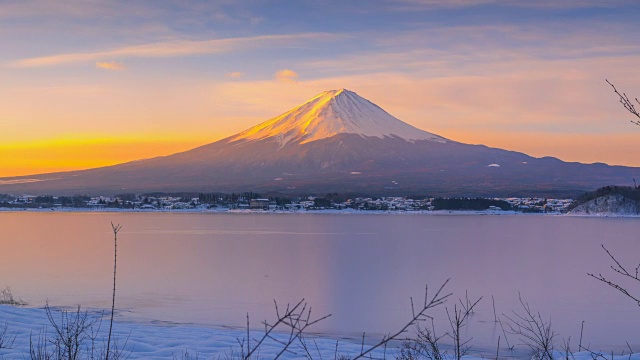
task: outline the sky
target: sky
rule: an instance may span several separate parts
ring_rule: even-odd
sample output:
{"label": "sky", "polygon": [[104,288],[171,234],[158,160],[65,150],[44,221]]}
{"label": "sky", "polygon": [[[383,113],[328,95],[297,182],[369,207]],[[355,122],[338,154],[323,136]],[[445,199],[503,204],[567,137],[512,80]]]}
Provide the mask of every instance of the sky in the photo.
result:
{"label": "sky", "polygon": [[346,88],[379,105],[394,116],[418,128],[455,140],[524,152],[534,156],[554,156],[563,160],[640,166],[640,127],[631,124],[632,116],[623,109],[605,78],[632,97],[640,96],[639,1],[400,0],[182,1],[0,0],[0,177],[89,168],[174,153],[222,139],[276,116],[326,90]]}

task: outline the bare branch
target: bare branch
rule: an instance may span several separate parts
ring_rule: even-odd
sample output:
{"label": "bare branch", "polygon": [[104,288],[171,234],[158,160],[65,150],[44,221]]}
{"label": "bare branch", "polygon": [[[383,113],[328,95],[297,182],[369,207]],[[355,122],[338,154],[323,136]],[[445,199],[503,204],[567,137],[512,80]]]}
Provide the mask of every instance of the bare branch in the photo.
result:
{"label": "bare branch", "polygon": [[426,320],[429,317],[425,314],[429,310],[444,303],[449,296],[453,295],[450,293],[445,295],[441,295],[443,290],[450,280],[451,279],[447,279],[429,300],[428,293],[428,286],[425,287],[425,296],[424,305],[422,309],[416,313],[414,310],[414,315],[410,321],[396,333],[387,335],[378,343],[363,351],[352,359],[353,360],[364,358],[376,349],[387,345],[391,341],[398,339],[400,335],[406,332],[408,328],[416,324],[420,321]]}
{"label": "bare branch", "polygon": [[110,352],[110,348],[112,333],[114,314],[115,306],[116,284],[117,255],[117,236],[122,227],[120,224],[114,225],[112,221],[111,225],[114,236],[114,262],[113,281],[112,304],[111,314],[110,321],[110,325],[108,335],[106,354],[106,360],[109,360]]}
{"label": "bare branch", "polygon": [[460,298],[459,301],[462,308],[458,308],[456,303],[454,304],[453,313],[453,317],[447,308],[446,311],[452,331],[449,335],[454,341],[454,354],[456,359],[459,360],[467,353],[470,347],[466,346],[471,339],[464,341],[461,340],[461,330],[466,324],[468,317],[472,314],[475,307],[483,297],[478,298],[475,302],[471,303],[469,300],[467,292],[465,295],[465,303]]}
{"label": "bare branch", "polygon": [[[619,97],[619,101],[624,107],[624,108],[632,114],[639,118],[640,118],[640,113],[636,110],[635,106],[625,93],[620,93],[612,83],[607,79],[606,78],[606,82],[612,87],[614,91]],[[640,125],[640,121],[637,121],[631,120],[631,122],[637,125]],[[636,98],[635,97],[635,101],[640,105],[640,101]]]}
{"label": "bare branch", "polygon": [[[633,274],[628,271],[608,250],[604,245],[601,245],[603,249],[614,262],[615,266],[610,266],[613,271],[627,278],[640,282],[639,272],[640,268],[640,264],[635,269],[635,273]],[[634,301],[640,306],[640,298],[637,296],[631,294],[627,289],[616,283],[606,278],[600,273],[596,275],[592,273],[588,273],[586,274],[604,283],[620,292]]]}
{"label": "bare branch", "polygon": [[[306,302],[302,299],[292,307],[288,304],[285,311],[281,312],[277,303],[274,299],[274,305],[277,318],[273,324],[269,324],[266,320],[263,323],[265,327],[264,333],[260,339],[255,339],[252,346],[249,341],[249,332],[250,326],[248,313],[247,315],[247,335],[246,339],[238,340],[240,346],[243,359],[248,360],[258,352],[265,340],[269,339],[281,345],[280,351],[275,355],[274,359],[279,359],[284,353],[295,353],[289,349],[298,340],[301,347],[305,352],[305,356],[311,357],[308,347],[303,337],[303,333],[311,326],[332,316],[328,315],[315,319],[311,319],[311,309]],[[273,331],[281,327],[288,328],[288,337],[282,341],[273,336]]]}
{"label": "bare branch", "polygon": [[11,349],[16,339],[17,335],[16,333],[9,333],[8,326],[6,322],[5,322],[3,326],[0,327],[0,350],[3,349]]}

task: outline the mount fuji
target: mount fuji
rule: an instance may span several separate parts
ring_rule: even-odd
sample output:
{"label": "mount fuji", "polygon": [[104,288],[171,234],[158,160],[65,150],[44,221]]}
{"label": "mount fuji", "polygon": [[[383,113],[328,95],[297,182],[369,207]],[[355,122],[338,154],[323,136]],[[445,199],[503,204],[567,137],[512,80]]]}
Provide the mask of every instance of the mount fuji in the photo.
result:
{"label": "mount fuji", "polygon": [[93,169],[7,178],[0,178],[0,193],[71,194],[105,194],[155,192],[235,192],[244,191],[277,192],[293,194],[334,192],[357,194],[396,195],[425,194],[437,196],[567,196],[606,185],[627,185],[640,175],[640,168],[565,162],[552,157],[536,158],[517,152],[457,142],[416,128],[394,117],[375,104],[346,89],[324,92],[279,116],[219,141],[177,154]]}
{"label": "mount fuji", "polygon": [[369,137],[383,138],[388,137],[396,137],[412,142],[418,140],[447,141],[441,137],[416,128],[395,118],[381,108],[356,94],[345,89],[328,91],[318,95],[302,105],[287,112],[275,118],[260,124],[232,137],[230,141],[251,140],[261,140],[273,137],[283,148],[287,143],[303,144],[332,137],[341,134],[357,134],[364,138]]}

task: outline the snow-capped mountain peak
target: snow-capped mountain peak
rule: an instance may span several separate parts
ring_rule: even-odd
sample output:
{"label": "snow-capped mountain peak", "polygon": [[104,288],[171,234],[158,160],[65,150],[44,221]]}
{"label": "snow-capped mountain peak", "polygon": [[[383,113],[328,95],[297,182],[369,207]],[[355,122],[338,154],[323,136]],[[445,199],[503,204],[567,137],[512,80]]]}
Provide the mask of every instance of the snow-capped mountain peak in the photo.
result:
{"label": "snow-capped mountain peak", "polygon": [[444,138],[414,127],[394,117],[378,106],[361,97],[354,92],[344,89],[325,91],[300,106],[290,110],[279,116],[244,131],[230,139],[231,142],[241,140],[260,140],[274,137],[283,146],[289,143],[302,144],[344,133],[357,134],[363,137],[398,137],[410,142],[418,140],[428,140],[440,142],[446,142]]}

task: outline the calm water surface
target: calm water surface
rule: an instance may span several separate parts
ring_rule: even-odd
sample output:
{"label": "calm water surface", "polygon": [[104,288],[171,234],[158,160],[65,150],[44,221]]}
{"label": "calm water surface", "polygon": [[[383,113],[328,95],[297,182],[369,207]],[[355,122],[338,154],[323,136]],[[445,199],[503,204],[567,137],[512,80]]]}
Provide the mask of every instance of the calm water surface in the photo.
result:
{"label": "calm water surface", "polygon": [[[576,348],[582,324],[585,320],[584,341],[595,348],[625,350],[627,340],[636,351],[640,350],[640,307],[585,274],[596,271],[616,279],[601,243],[632,269],[640,260],[640,219],[507,215],[500,216],[472,215],[432,216],[424,215],[256,214],[100,213],[0,213],[0,286],[10,285],[14,293],[35,306],[44,304],[110,307],[113,245],[110,222],[122,223],[118,252],[118,283],[116,305],[123,319],[243,326],[248,311],[254,324],[274,317],[273,298],[282,304],[305,298],[316,315],[334,314],[314,329],[336,335],[390,333],[410,317],[410,297],[422,299],[426,283],[435,288],[448,278],[452,279],[448,290],[457,297],[483,298],[466,332],[477,349],[494,349],[501,331],[494,321],[492,295],[498,314],[518,310],[518,293],[545,318],[550,318],[561,339],[571,337]],[[433,310],[437,327],[445,332],[445,307]],[[518,343],[513,335],[509,342]]]}

